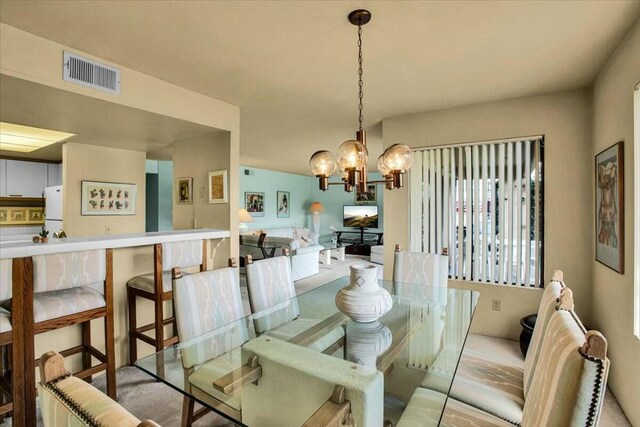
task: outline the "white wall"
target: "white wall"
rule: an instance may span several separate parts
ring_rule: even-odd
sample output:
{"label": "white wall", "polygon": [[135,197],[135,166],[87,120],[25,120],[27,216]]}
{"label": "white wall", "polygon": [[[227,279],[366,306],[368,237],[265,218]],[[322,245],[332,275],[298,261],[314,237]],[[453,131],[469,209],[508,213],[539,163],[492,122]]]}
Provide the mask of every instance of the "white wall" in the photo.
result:
{"label": "white wall", "polygon": [[[624,141],[624,233],[625,269],[624,274],[620,274],[595,261],[595,245],[593,237],[589,243],[592,252],[590,261],[594,275],[592,306],[592,325],[603,333],[608,340],[610,364],[609,385],[633,425],[640,426],[640,340],[633,335],[633,265],[640,263],[640,254],[635,254],[633,245],[634,227],[633,221],[634,173],[638,173],[640,165],[634,164],[634,152],[633,101],[635,85],[640,81],[640,23],[636,23],[634,27],[596,79],[594,87],[593,146],[590,158],[619,141]],[[592,185],[590,194],[595,205],[595,193]],[[591,182],[595,182],[595,175],[592,171]],[[594,221],[590,226],[595,229],[595,217]]]}

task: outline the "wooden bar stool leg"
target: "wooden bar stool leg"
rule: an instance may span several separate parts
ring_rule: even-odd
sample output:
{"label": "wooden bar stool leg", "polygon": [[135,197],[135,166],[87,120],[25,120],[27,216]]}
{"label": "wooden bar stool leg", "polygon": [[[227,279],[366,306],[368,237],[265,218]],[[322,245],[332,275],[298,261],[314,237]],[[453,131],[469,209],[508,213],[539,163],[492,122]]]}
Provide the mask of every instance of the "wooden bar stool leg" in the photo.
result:
{"label": "wooden bar stool leg", "polygon": [[116,388],[115,343],[113,300],[113,256],[111,248],[106,250],[106,260],[107,274],[105,282],[104,293],[106,305],[106,316],[104,320],[105,350],[105,354],[107,361],[107,395],[117,401]]}
{"label": "wooden bar stool leg", "polygon": [[136,304],[136,297],[132,290],[127,286],[128,311],[129,317],[128,321],[129,339],[129,362],[132,366],[137,359],[137,339],[134,333],[137,327]]}
{"label": "wooden bar stool leg", "polygon": [[[86,322],[82,323],[82,343],[83,347],[82,358],[82,369],[85,370],[91,368],[92,358],[90,351],[91,343],[91,325],[90,320]],[[92,383],[92,376],[90,375],[85,378],[85,382]]]}
{"label": "wooden bar stool leg", "polygon": [[21,308],[22,312],[13,325],[14,333],[12,355],[12,363],[14,387],[13,426],[36,426],[36,390],[35,367],[34,334],[34,326],[33,263],[31,257],[28,258],[18,258],[13,260],[13,284],[12,307]]}
{"label": "wooden bar stool leg", "polygon": [[157,374],[161,377],[164,377],[164,359],[162,351],[164,347],[164,323],[163,302],[161,294],[156,293],[154,302],[155,308],[155,341],[157,365],[156,370]]}

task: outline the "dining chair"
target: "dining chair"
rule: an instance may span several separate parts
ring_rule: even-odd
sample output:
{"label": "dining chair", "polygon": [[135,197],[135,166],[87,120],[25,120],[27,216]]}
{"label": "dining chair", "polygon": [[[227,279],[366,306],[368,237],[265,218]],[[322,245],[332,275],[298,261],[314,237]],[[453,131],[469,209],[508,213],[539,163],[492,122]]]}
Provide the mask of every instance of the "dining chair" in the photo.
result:
{"label": "dining chair", "polygon": [[[190,394],[212,406],[221,408],[224,412],[237,417],[241,415],[241,399],[239,393],[226,394],[214,388],[213,381],[231,372],[241,364],[240,346],[248,340],[249,335],[244,318],[244,311],[240,289],[238,268],[235,259],[230,258],[229,267],[187,275],[182,275],[179,268],[172,269],[175,309],[182,362],[184,370],[185,386]],[[194,400],[185,396],[183,401],[182,426],[188,426],[207,412],[203,410],[194,413]]]}
{"label": "dining chair", "polygon": [[[538,366],[531,380],[529,392],[525,400],[519,425],[526,427],[548,426],[587,427],[598,425],[603,403],[610,361],[607,357],[607,340],[597,331],[587,331],[573,311],[561,309],[553,313],[550,317],[540,353]],[[442,420],[442,426],[456,426],[483,421],[482,425],[493,426],[513,425],[513,423],[500,418],[497,414],[484,411],[457,399],[449,398]]]}
{"label": "dining chair", "polygon": [[[291,271],[291,266],[287,249],[283,249],[283,256],[257,260],[254,261],[250,255],[245,256],[245,262],[247,286],[250,305],[253,316],[255,332],[259,335],[265,333],[271,336],[287,341],[303,333],[318,324],[320,320],[300,317],[300,312]],[[344,345],[344,328],[337,327],[308,343],[307,347],[323,352],[331,354]]]}
{"label": "dining chair", "polygon": [[400,243],[395,245],[393,272],[393,278],[394,282],[417,284],[438,287],[447,287],[449,275],[448,256],[445,251],[442,255],[432,253],[412,252],[402,251]]}
{"label": "dining chair", "polygon": [[40,406],[44,427],[77,426],[160,427],[154,422],[149,420],[141,421],[135,417],[119,404],[88,383],[72,375],[65,369],[64,358],[61,354],[52,351],[44,354],[40,359],[40,379],[38,386]]}
{"label": "dining chair", "polygon": [[[25,426],[24,411],[24,377],[21,373],[24,369],[24,352],[23,339],[24,335],[22,310],[0,308],[0,343],[1,351],[0,358],[2,381],[0,385],[0,424],[5,416],[12,416],[12,426]],[[24,303],[23,296],[17,280],[13,280],[13,276],[18,276],[25,272],[13,268],[13,259],[1,259],[0,264],[0,301],[11,304],[15,307],[21,307]],[[16,298],[12,298],[15,293]]]}
{"label": "dining chair", "polygon": [[[164,309],[164,302],[173,300],[173,293],[171,275],[171,269],[175,267],[183,269],[199,266],[199,271],[206,271],[207,265],[206,240],[193,240],[158,244],[154,244],[154,269],[153,273],[137,276],[129,280],[127,284],[129,344],[129,363],[133,364],[138,358],[138,351],[137,341],[140,340],[154,347],[156,352],[175,344],[178,340],[175,324],[175,310],[171,317],[165,318]],[[152,323],[137,327],[137,298],[153,301],[154,307],[154,315]],[[166,339],[164,327],[168,325],[173,325],[173,336]],[[148,335],[148,331],[154,331],[153,337]]]}

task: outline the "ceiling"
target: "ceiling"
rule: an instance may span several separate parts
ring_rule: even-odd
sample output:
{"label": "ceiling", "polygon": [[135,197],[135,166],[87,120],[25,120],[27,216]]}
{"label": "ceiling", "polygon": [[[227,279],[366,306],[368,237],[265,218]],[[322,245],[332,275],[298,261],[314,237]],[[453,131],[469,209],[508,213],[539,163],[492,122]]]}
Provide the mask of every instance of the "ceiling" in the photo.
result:
{"label": "ceiling", "polygon": [[[222,131],[197,124],[93,98],[0,74],[0,121],[76,134],[65,141],[148,152],[147,158],[171,160],[172,156],[172,143]],[[56,143],[29,153],[0,150],[0,155],[45,160],[62,160],[62,143]]]}
{"label": "ceiling", "polygon": [[252,166],[308,174],[308,157],[319,148],[335,150],[342,141],[353,138],[357,123],[356,29],[345,18],[352,9],[364,7],[371,11],[374,19],[363,28],[365,99],[365,121],[372,158],[381,153],[381,119],[390,117],[589,86],[640,13],[640,1],[431,1],[427,2],[393,1],[187,1],[34,1],[1,0],[0,21],[60,43],[241,107],[241,164]]}

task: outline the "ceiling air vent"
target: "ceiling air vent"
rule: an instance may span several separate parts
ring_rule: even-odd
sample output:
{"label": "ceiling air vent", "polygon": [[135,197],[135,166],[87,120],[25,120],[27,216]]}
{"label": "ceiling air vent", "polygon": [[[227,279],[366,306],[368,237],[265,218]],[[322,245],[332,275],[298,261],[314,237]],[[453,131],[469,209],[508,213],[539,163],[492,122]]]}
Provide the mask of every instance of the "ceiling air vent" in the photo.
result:
{"label": "ceiling air vent", "polygon": [[63,79],[70,82],[116,94],[120,94],[120,70],[77,55],[64,50],[63,73]]}

